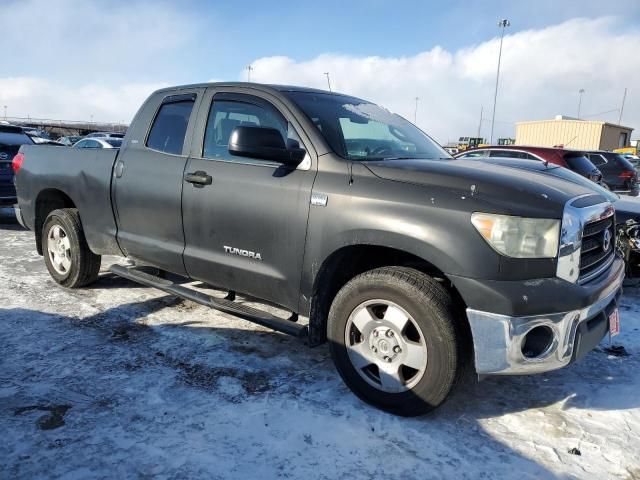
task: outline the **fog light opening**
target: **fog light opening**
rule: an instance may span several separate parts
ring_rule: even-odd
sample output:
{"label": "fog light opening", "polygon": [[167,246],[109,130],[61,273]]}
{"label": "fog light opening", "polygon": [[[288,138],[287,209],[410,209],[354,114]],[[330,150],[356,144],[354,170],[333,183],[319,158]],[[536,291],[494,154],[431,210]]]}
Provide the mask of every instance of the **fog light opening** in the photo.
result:
{"label": "fog light opening", "polygon": [[530,359],[534,359],[542,357],[549,353],[554,341],[554,332],[549,326],[537,326],[529,331],[525,336],[522,346],[522,353],[525,358]]}

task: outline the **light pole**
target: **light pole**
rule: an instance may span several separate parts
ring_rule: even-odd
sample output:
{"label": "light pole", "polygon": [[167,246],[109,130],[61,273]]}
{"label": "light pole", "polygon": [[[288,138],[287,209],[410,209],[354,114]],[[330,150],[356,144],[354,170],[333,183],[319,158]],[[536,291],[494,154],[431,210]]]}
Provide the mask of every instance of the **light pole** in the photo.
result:
{"label": "light pole", "polygon": [[501,57],[504,34],[506,27],[510,26],[510,22],[506,19],[501,19],[497,25],[502,29],[501,34],[499,52],[497,71],[496,78],[493,109],[491,127],[490,144],[493,144],[493,140],[495,117],[496,105],[497,99],[499,79],[500,68],[501,62]]}
{"label": "light pole", "polygon": [[6,121],[7,118],[7,105],[2,106],[4,107],[4,117]]}
{"label": "light pole", "polygon": [[330,73],[328,72],[324,72],[325,77],[326,75],[329,90],[330,92],[332,91],[331,87],[330,78]]}
{"label": "light pole", "polygon": [[627,92],[627,88],[625,88],[621,107],[619,116],[618,125],[621,125],[624,108]]}
{"label": "light pole", "polygon": [[253,65],[249,65],[246,67],[247,73],[247,82],[251,82],[251,71],[255,69],[251,66]]}
{"label": "light pole", "polygon": [[417,115],[418,107],[419,97],[416,96],[415,99],[415,103],[414,120],[414,124],[417,124]]}
{"label": "light pole", "polygon": [[577,118],[580,119],[581,106],[583,94],[585,93],[585,90],[581,88],[579,91],[579,102],[578,109]]}

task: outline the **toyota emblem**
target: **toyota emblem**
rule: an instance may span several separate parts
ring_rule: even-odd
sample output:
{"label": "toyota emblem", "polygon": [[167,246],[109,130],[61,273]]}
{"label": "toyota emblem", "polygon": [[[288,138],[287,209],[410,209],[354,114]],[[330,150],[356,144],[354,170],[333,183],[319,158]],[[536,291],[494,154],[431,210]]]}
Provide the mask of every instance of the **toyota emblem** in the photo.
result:
{"label": "toyota emblem", "polygon": [[4,160],[8,159],[8,154],[4,152],[0,152],[0,160]]}
{"label": "toyota emblem", "polygon": [[603,251],[607,252],[609,249],[611,245],[611,233],[609,229],[605,229],[603,236],[602,245]]}

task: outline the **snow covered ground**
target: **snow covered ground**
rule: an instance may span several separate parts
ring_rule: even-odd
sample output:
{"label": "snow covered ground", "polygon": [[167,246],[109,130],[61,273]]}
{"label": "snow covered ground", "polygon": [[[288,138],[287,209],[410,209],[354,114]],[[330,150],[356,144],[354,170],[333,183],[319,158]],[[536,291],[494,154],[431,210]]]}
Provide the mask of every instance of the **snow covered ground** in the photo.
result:
{"label": "snow covered ground", "polygon": [[598,478],[640,479],[640,288],[627,288],[621,304],[622,334],[613,343],[624,347],[627,356],[607,354],[608,340],[578,364],[560,371],[538,376],[491,378],[479,383],[470,378],[443,407],[428,417],[409,419],[393,417],[363,404],[346,389],[333,369],[326,347],[310,349],[292,338],[115,277],[105,270],[116,258],[104,258],[101,279],[89,289],[71,291],[60,288],[51,279],[35,249],[32,235],[7,220],[0,224],[0,478],[329,478]]}

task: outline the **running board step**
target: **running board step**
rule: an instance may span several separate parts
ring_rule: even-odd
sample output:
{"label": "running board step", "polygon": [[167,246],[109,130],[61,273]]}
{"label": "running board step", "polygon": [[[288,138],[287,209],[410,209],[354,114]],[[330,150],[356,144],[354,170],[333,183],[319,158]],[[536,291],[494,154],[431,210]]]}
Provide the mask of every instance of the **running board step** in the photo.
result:
{"label": "running board step", "polygon": [[116,275],[147,286],[152,287],[182,298],[187,299],[220,311],[234,315],[249,321],[298,338],[307,338],[308,328],[288,320],[274,316],[266,312],[225,299],[217,298],[176,284],[170,281],[144,272],[131,267],[126,267],[119,265],[112,265],[109,270]]}

